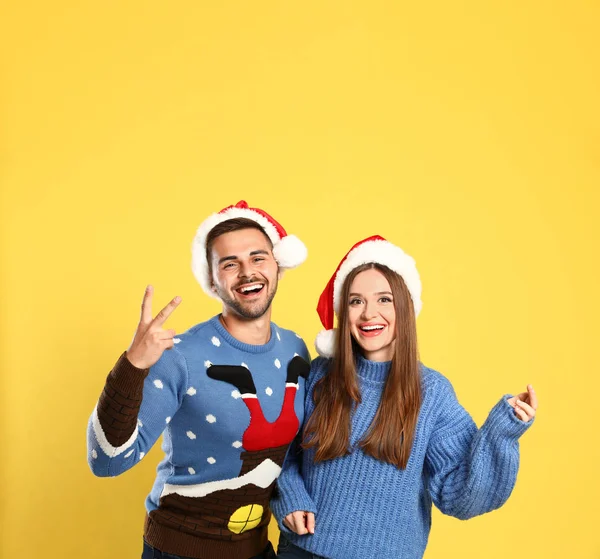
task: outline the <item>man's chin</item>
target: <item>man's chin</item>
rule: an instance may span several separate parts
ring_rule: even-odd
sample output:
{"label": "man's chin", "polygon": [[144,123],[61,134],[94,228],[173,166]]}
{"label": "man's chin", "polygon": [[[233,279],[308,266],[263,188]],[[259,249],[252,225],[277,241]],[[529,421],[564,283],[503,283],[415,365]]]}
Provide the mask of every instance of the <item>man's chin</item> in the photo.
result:
{"label": "man's chin", "polygon": [[238,299],[235,295],[232,296],[228,293],[217,292],[224,305],[241,319],[252,320],[258,319],[265,315],[270,309],[275,293],[262,295],[257,299],[252,301],[242,300]]}
{"label": "man's chin", "polygon": [[241,302],[236,299],[227,301],[223,300],[224,304],[232,311],[242,319],[252,320],[260,318],[266,314],[270,308],[271,304],[271,301],[258,301],[250,303],[246,302]]}

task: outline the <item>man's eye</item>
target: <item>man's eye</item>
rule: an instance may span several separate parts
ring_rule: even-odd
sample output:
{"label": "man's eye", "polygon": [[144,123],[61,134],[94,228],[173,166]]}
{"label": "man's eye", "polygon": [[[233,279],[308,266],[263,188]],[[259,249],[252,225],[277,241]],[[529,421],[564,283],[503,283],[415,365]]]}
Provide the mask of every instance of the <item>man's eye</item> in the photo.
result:
{"label": "man's eye", "polygon": [[258,257],[254,259],[254,262],[260,262],[266,259],[263,257]]}
{"label": "man's eye", "polygon": [[222,268],[224,269],[228,269],[233,267],[236,265],[233,263],[229,263],[227,264]]}

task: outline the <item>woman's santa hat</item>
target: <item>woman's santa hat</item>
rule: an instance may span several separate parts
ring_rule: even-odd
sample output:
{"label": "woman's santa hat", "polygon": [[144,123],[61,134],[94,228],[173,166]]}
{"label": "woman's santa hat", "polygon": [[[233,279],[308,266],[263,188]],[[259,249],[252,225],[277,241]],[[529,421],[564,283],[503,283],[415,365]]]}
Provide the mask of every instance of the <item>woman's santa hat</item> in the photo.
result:
{"label": "woman's santa hat", "polygon": [[341,293],[344,282],[352,270],[364,264],[373,263],[384,265],[401,276],[411,296],[416,317],[422,308],[421,295],[421,283],[414,259],[399,248],[376,234],[355,244],[341,261],[320,297],[317,308],[318,314],[325,329],[318,334],[315,343],[315,347],[318,353],[325,357],[333,357],[335,352],[336,332],[334,328],[334,316],[339,315]]}
{"label": "woman's santa hat", "polygon": [[307,258],[307,248],[296,236],[287,234],[285,229],[272,217],[263,210],[256,208],[250,208],[246,202],[242,200],[235,205],[227,207],[217,213],[211,215],[199,226],[192,247],[192,265],[193,273],[203,289],[208,295],[219,298],[213,289],[206,254],[206,240],[209,233],[216,225],[225,221],[236,218],[247,218],[257,223],[268,237],[273,245],[273,254],[281,269],[289,269],[300,265]]}

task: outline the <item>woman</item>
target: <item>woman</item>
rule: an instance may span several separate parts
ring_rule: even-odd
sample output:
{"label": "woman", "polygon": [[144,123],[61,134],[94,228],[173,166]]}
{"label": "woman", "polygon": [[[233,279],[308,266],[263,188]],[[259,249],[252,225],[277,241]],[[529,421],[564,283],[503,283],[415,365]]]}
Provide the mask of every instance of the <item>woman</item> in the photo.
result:
{"label": "woman", "polygon": [[[357,243],[341,262],[320,299],[317,310],[327,331],[318,335],[316,346],[322,357],[314,360],[306,387],[306,422],[301,446],[291,448],[278,481],[279,495],[271,504],[282,531],[278,552],[280,559],[324,557],[334,559],[385,557],[422,558],[431,525],[432,502],[443,512],[463,520],[495,509],[505,503],[515,484],[519,461],[518,438],[530,427],[538,404],[532,387],[515,397],[504,396],[496,405],[480,430],[458,402],[448,379],[418,362],[416,319],[421,307],[421,285],[413,258],[378,235]],[[338,318],[338,332],[333,330],[334,311]]]}

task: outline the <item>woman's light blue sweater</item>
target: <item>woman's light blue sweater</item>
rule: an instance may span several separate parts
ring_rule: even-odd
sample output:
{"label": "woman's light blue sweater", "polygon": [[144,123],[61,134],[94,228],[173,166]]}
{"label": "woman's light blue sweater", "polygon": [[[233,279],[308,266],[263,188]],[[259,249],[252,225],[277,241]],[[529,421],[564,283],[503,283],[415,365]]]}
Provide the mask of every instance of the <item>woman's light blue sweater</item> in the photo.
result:
{"label": "woman's light blue sweater", "polygon": [[[297,442],[291,448],[278,481],[279,495],[270,503],[281,529],[294,544],[313,553],[332,559],[363,559],[367,557],[396,557],[404,559],[420,559],[424,553],[431,525],[432,502],[444,513],[464,520],[500,508],[508,498],[515,484],[519,463],[519,438],[531,424],[520,420],[504,396],[495,406],[479,431],[467,412],[458,402],[450,382],[438,372],[421,365],[423,399],[409,461],[404,471],[367,455],[358,446],[374,417],[379,404],[390,364],[369,361],[359,356],[356,362],[362,398],[352,417],[350,441],[352,452],[344,457],[318,463],[314,462],[314,449],[301,451]],[[300,536],[289,531],[281,522],[286,515],[297,510],[314,512],[316,519],[315,534]],[[310,376],[306,386],[305,418],[314,411],[313,394],[315,383],[327,373],[331,361],[319,357],[312,363]]]}

